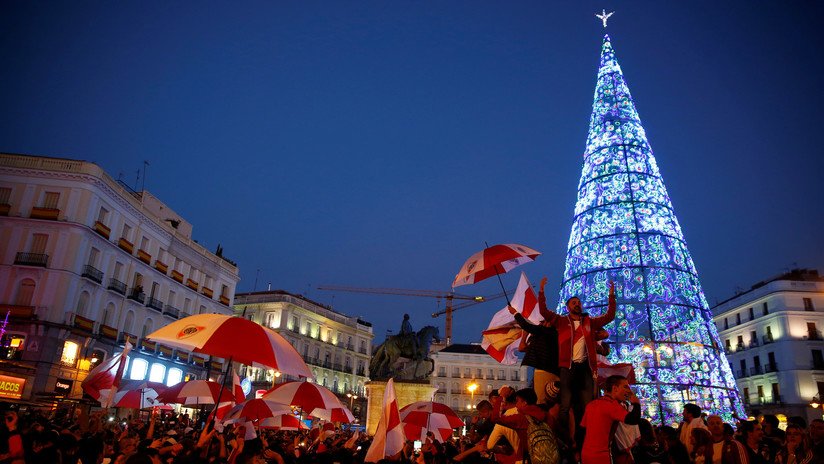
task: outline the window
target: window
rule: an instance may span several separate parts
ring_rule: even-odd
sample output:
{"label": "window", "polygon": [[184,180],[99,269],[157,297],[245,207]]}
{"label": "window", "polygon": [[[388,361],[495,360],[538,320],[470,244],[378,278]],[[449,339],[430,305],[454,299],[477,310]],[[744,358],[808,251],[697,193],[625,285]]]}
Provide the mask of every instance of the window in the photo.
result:
{"label": "window", "polygon": [[104,207],[100,207],[99,213],[98,214],[97,221],[105,225],[108,217],[109,211]]}
{"label": "window", "polygon": [[135,313],[131,310],[130,309],[127,313],[124,324],[123,329],[124,332],[131,334],[134,321]]}
{"label": "window", "polygon": [[812,358],[813,364],[813,369],[824,369],[824,354],[821,349],[815,349],[811,351]]}
{"label": "window", "polygon": [[750,307],[749,309],[748,307],[749,316],[750,320],[753,320],[755,318],[754,315],[754,311],[752,307]]}
{"label": "window", "polygon": [[299,320],[297,316],[293,316],[292,319],[292,323],[290,329],[297,330],[299,329]]}
{"label": "window", "polygon": [[131,368],[129,374],[129,378],[135,380],[141,380],[145,379],[148,369],[148,362],[144,359],[137,358],[132,361]]}
{"label": "window", "polygon": [[766,302],[765,301],[762,305],[762,315],[766,315],[769,314],[768,303]]}
{"label": "window", "polygon": [[93,267],[97,267],[97,263],[100,252],[97,248],[93,247],[90,250],[89,257],[87,263],[88,265]]}
{"label": "window", "polygon": [[758,342],[757,335],[756,331],[751,331],[750,342],[751,345],[758,345]]}
{"label": "window", "polygon": [[455,378],[459,378],[460,376],[460,368],[458,367],[453,367],[452,377]]}
{"label": "window", "polygon": [[477,368],[476,371],[476,378],[479,379],[483,378],[482,370],[481,368]]}
{"label": "window", "polygon": [[76,314],[81,315],[79,316],[85,317],[88,308],[89,300],[90,296],[88,292],[84,291],[80,294],[76,308]]}
{"label": "window", "polygon": [[25,335],[16,333],[6,333],[0,341],[0,359],[19,359],[25,346]]}
{"label": "window", "polygon": [[123,267],[123,263],[117,262],[115,264],[114,274],[114,278],[118,280],[121,280],[122,271]]}
{"label": "window", "polygon": [[811,322],[807,322],[808,339],[813,340],[817,340],[821,338],[817,330],[816,324]]}
{"label": "window", "polygon": [[724,321],[724,329],[729,329],[729,325],[728,320],[725,316]]}
{"label": "window", "polygon": [[740,325],[741,323],[741,316],[739,312],[737,315],[736,313],[736,324]]}
{"label": "window", "polygon": [[140,249],[144,251],[148,252],[149,246],[149,239],[145,236],[141,238],[141,240]]}
{"label": "window", "polygon": [[152,319],[148,318],[147,318],[143,327],[141,335],[141,339],[144,339],[147,335],[151,333],[153,329],[153,323]]}
{"label": "window", "polygon": [[115,312],[115,308],[114,304],[110,302],[106,307],[104,310],[101,322],[105,325],[109,326],[109,322],[110,318],[114,313]]}
{"label": "window", "polygon": [[814,311],[814,308],[813,303],[811,298],[803,298],[803,303],[805,312],[806,311]]}
{"label": "window", "polygon": [[744,349],[744,345],[743,336],[739,335],[737,338],[737,350],[742,350]]}
{"label": "window", "polygon": [[741,376],[745,376],[746,374],[746,361],[747,360],[743,359],[741,361],[740,359]]}
{"label": "window", "polygon": [[131,229],[132,229],[130,225],[124,222],[122,230],[121,237],[127,240],[129,240],[130,235],[131,233]]}
{"label": "window", "polygon": [[779,384],[777,383],[773,383],[771,384],[772,402],[776,402],[780,401],[780,391]]}
{"label": "window", "polygon": [[727,351],[731,351],[731,346],[730,339],[726,339],[725,342],[725,346]]}
{"label": "window", "polygon": [[438,376],[441,377],[446,377],[446,367],[444,366],[440,366],[438,370]]}
{"label": "window", "polygon": [[164,377],[165,379],[166,368],[163,364],[157,363],[153,363],[150,370],[149,375],[149,381],[163,383]]}
{"label": "window", "polygon": [[61,363],[68,366],[75,366],[79,352],[79,346],[77,343],[66,340],[64,344],[61,356]]}
{"label": "window", "polygon": [[505,371],[504,369],[500,369],[499,371],[498,380],[505,380]]}
{"label": "window", "polygon": [[758,385],[757,388],[758,397],[761,403],[762,402],[763,404],[764,400],[764,394],[763,387],[762,385]]}
{"label": "window", "polygon": [[6,205],[10,204],[9,201],[10,203],[11,188],[3,187],[4,188],[0,188],[0,204]]}
{"label": "window", "polygon": [[470,378],[471,376],[471,368],[468,368],[468,367],[464,369],[464,377],[466,378]]}
{"label": "window", "polygon": [[743,401],[747,404],[749,404],[750,400],[749,389],[748,387],[744,387],[743,390]]}
{"label": "window", "polygon": [[511,371],[511,380],[515,381],[519,381],[520,379],[520,371],[518,370],[515,370]]}
{"label": "window", "polygon": [[771,331],[771,327],[767,325],[766,330],[765,338],[767,342],[772,342],[773,340],[773,335]]}
{"label": "window", "polygon": [[44,254],[46,250],[48,239],[48,234],[33,234],[30,248],[30,252],[38,254]]}
{"label": "window", "polygon": [[42,207],[46,209],[57,209],[59,201],[60,196],[60,192],[45,192]]}
{"label": "window", "polygon": [[176,384],[181,382],[183,377],[183,371],[178,368],[170,368],[168,374],[166,384],[168,386],[172,386]]}
{"label": "window", "polygon": [[492,369],[488,369],[488,372],[487,379],[494,379],[494,370]]}

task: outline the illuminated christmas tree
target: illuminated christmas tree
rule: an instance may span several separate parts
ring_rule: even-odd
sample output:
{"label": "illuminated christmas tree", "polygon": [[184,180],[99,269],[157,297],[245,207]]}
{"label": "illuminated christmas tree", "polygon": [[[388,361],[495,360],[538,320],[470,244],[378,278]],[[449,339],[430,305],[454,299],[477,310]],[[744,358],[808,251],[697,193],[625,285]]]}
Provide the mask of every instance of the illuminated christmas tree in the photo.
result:
{"label": "illuminated christmas tree", "polygon": [[654,421],[668,425],[680,421],[683,403],[696,403],[705,411],[723,416],[726,422],[732,422],[732,413],[744,417],[743,406],[691,257],[651,149],[609,39],[604,36],[590,125],[558,309],[565,312],[565,301],[572,296],[579,296],[586,310],[595,315],[605,312],[610,279],[616,282],[619,305],[615,321],[606,327],[610,333],[610,363],[629,362],[634,365],[637,379],[636,391],[643,404],[642,414]]}

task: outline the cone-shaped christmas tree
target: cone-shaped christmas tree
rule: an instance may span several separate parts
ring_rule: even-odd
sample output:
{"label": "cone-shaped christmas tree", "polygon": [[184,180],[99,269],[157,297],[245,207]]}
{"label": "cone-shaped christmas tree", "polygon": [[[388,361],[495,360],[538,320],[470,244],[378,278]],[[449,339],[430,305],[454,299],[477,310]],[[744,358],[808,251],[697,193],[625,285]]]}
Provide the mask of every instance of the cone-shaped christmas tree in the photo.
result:
{"label": "cone-shaped christmas tree", "polygon": [[610,333],[610,363],[631,362],[635,368],[638,395],[642,402],[642,415],[667,425],[680,421],[683,403],[696,403],[705,411],[723,416],[726,422],[733,422],[732,414],[745,415],[730,367],[719,341],[717,332],[695,268],[637,112],[608,37],[604,37],[586,149],[558,307],[559,312],[564,312],[568,297],[579,296],[585,309],[595,316],[606,310],[609,280],[616,281],[618,305],[616,320],[606,327]]}

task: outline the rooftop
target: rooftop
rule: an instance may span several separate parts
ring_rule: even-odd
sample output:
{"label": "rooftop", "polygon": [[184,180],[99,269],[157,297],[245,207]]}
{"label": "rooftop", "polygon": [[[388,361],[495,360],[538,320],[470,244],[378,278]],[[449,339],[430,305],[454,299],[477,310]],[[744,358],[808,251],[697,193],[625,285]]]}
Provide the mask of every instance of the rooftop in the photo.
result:
{"label": "rooftop", "polygon": [[772,277],[752,285],[750,289],[738,292],[733,296],[717,303],[713,308],[714,309],[726,303],[763,287],[773,282],[782,281],[809,282],[824,282],[824,277],[820,276],[817,269],[792,269],[792,270]]}
{"label": "rooftop", "polygon": [[449,353],[472,354],[487,355],[487,352],[482,348],[480,344],[453,344],[447,347],[446,347],[439,351],[439,353]]}

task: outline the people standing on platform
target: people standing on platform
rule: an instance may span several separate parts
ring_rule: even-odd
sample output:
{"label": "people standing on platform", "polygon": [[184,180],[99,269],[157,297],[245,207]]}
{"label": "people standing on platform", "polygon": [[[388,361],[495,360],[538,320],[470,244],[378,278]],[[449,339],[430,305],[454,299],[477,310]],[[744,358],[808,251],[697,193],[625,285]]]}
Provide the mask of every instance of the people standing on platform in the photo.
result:
{"label": "people standing on platform", "polygon": [[609,282],[608,310],[601,316],[593,317],[583,312],[580,298],[574,296],[568,299],[566,303],[568,314],[564,316],[548,310],[546,302],[545,287],[548,278],[544,277],[541,281],[538,298],[539,310],[545,321],[558,332],[558,360],[560,383],[559,436],[561,440],[568,439],[575,444],[582,439],[581,430],[569,430],[569,416],[571,411],[574,415],[576,425],[581,421],[586,405],[594,398],[597,375],[597,357],[595,333],[614,320],[616,312],[615,282]]}
{"label": "people standing on platform", "polygon": [[526,332],[519,347],[525,354],[521,365],[534,367],[533,380],[533,387],[536,394],[538,404],[544,404],[547,398],[546,389],[547,384],[558,379],[558,331],[545,319],[539,324],[533,324],[512,306],[508,306],[508,310],[514,317],[519,326]]}

